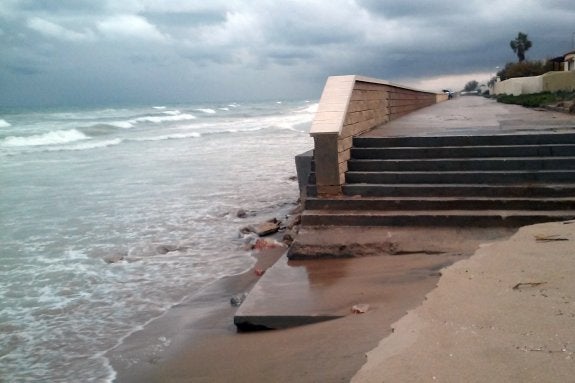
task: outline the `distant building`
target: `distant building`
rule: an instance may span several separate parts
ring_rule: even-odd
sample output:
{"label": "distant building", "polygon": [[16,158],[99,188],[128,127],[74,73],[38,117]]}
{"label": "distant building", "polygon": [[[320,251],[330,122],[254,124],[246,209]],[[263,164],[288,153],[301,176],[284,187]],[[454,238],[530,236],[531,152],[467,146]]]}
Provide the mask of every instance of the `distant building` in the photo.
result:
{"label": "distant building", "polygon": [[553,64],[553,71],[575,71],[575,51],[571,51],[561,56],[556,57],[550,60]]}
{"label": "distant building", "polygon": [[564,55],[564,70],[567,71],[571,71],[575,70],[575,51],[572,51]]}

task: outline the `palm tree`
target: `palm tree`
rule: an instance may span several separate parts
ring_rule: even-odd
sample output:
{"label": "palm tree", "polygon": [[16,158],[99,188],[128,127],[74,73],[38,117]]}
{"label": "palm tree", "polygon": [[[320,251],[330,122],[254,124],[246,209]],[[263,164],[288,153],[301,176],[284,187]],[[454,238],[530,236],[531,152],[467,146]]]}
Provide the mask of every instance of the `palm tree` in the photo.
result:
{"label": "palm tree", "polygon": [[525,59],[525,52],[532,46],[532,42],[528,38],[527,34],[519,32],[517,36],[514,40],[510,41],[510,45],[513,50],[516,54],[518,58],[519,62],[523,62]]}

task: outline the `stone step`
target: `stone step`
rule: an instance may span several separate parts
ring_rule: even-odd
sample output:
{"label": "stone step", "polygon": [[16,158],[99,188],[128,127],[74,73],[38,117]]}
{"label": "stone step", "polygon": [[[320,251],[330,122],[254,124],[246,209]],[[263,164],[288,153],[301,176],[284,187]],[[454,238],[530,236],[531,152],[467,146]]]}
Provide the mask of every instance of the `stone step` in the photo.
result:
{"label": "stone step", "polygon": [[398,211],[409,210],[575,210],[575,198],[496,198],[474,197],[372,197],[358,198],[345,196],[330,198],[308,198],[305,203],[306,209],[313,210],[394,210]]}
{"label": "stone step", "polygon": [[356,147],[423,147],[434,146],[438,147],[443,146],[469,146],[478,145],[482,146],[505,145],[531,145],[554,144],[575,144],[575,133],[547,133],[545,134],[510,134],[488,135],[460,136],[421,136],[399,137],[355,137],[352,144]]}
{"label": "stone step", "polygon": [[[540,185],[520,184],[500,185],[496,184],[492,185],[488,184],[461,184],[455,183],[453,184],[351,184],[343,185],[343,192],[345,195],[394,197],[425,197],[429,196],[440,197],[525,197],[529,198],[534,197],[546,197],[550,198],[571,197],[575,197],[575,183],[550,184]],[[311,186],[310,192],[315,193],[315,187]]]}
{"label": "stone step", "polygon": [[474,158],[462,159],[402,159],[388,160],[370,159],[364,160],[354,159],[348,160],[348,171],[422,171],[429,170],[436,171],[481,170],[546,170],[569,169],[575,170],[575,156],[573,157],[518,157],[483,158],[479,159]]}
{"label": "stone step", "polygon": [[346,182],[349,184],[400,184],[404,183],[411,184],[421,183],[428,184],[450,184],[457,183],[461,184],[488,183],[502,184],[525,183],[544,183],[551,182],[556,183],[575,182],[575,170],[542,170],[538,171],[476,171],[472,172],[452,171],[439,172],[435,171],[411,172],[356,172],[354,171],[346,173]]}
{"label": "stone step", "polygon": [[511,227],[520,226],[542,222],[571,220],[575,218],[575,210],[553,211],[507,210],[474,211],[462,210],[397,211],[376,211],[354,210],[333,211],[319,210],[305,210],[302,214],[302,225],[307,226],[439,226],[457,226],[492,227],[496,226]]}
{"label": "stone step", "polygon": [[365,148],[351,147],[351,159],[415,159],[448,158],[482,158],[505,157],[571,157],[575,156],[575,144],[553,144],[551,145],[542,145],[538,146],[522,145],[494,146],[457,146],[435,147],[402,147],[380,148]]}

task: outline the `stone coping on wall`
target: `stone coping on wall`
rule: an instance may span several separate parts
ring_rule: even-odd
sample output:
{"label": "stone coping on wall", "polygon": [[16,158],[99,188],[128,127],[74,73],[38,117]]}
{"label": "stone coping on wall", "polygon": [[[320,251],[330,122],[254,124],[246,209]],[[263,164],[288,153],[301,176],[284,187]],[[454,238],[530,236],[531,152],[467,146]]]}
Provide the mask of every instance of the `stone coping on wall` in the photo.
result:
{"label": "stone coping on wall", "polygon": [[341,133],[344,125],[345,118],[354,88],[357,82],[387,86],[388,87],[432,95],[436,97],[437,93],[421,90],[379,79],[355,75],[346,75],[344,76],[332,76],[328,78],[320,99],[320,103],[310,130],[310,135],[327,134]]}

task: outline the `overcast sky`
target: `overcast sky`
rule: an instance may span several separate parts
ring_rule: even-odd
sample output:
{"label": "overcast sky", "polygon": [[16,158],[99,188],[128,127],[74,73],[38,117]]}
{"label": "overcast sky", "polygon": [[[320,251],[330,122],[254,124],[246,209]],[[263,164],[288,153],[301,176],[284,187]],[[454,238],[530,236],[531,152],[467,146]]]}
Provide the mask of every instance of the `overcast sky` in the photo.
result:
{"label": "overcast sky", "polygon": [[318,99],[328,75],[358,74],[426,88],[461,87],[470,80],[484,81],[506,62],[517,60],[508,43],[521,31],[527,33],[534,46],[527,53],[527,59],[541,59],[558,56],[570,50],[575,29],[575,1],[569,0],[268,0],[0,0],[0,106],[55,105],[262,100],[269,99]]}

